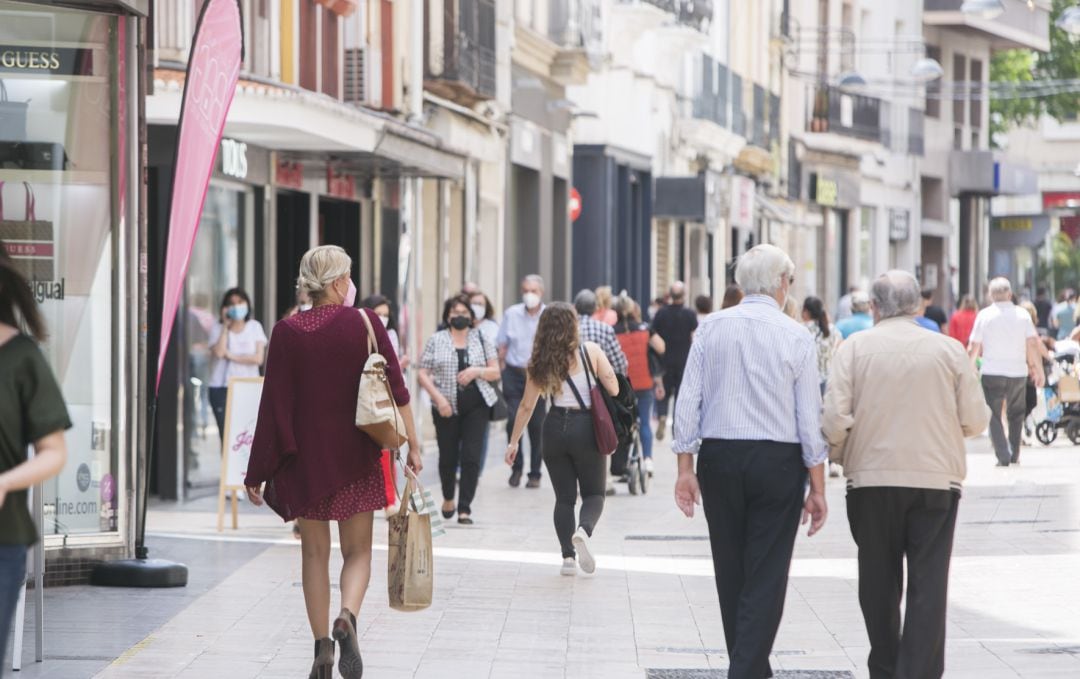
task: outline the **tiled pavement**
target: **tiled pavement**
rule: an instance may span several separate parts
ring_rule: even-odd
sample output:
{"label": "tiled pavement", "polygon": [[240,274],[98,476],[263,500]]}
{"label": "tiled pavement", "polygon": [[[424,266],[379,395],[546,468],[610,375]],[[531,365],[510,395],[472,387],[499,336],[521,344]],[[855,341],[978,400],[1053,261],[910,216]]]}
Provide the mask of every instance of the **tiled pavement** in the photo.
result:
{"label": "tiled pavement", "polygon": [[[593,543],[600,569],[594,577],[559,577],[559,558],[551,524],[552,491],[508,488],[495,437],[474,511],[475,527],[449,526],[447,535],[436,540],[436,599],[430,610],[406,614],[388,609],[385,592],[385,532],[378,526],[371,588],[359,621],[367,676],[374,679],[505,678],[709,679],[725,676],[726,657],[702,516],[684,520],[670,500],[674,461],[663,446],[657,453],[656,485],[646,497],[611,497]],[[77,587],[47,590],[47,662],[34,665],[29,635],[23,677],[268,677],[304,677],[310,664],[311,644],[300,588],[299,551],[285,527],[267,512],[243,506],[240,531],[216,534],[213,499],[155,507],[149,516],[155,555],[185,560],[191,567],[191,585],[186,589],[148,592]],[[951,584],[947,677],[989,679],[1020,677],[1080,678],[1080,449],[1066,445],[1025,449],[1021,468],[994,469],[986,438],[971,443],[969,480],[961,507]],[[830,484],[831,517],[822,535],[798,538],[785,616],[772,662],[780,679],[865,677],[866,637],[856,597],[855,551],[846,526],[842,483]],[[433,475],[435,460],[429,455],[426,476]]]}

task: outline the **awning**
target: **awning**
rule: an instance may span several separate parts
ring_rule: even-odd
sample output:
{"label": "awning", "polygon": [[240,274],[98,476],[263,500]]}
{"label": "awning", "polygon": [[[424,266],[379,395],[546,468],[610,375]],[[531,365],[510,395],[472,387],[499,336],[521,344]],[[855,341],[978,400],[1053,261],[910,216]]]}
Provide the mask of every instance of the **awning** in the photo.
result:
{"label": "awning", "polygon": [[966,193],[995,196],[1000,195],[1026,195],[1038,193],[1038,175],[1034,168],[1008,160],[993,152],[984,151],[953,151],[949,158],[950,186],[953,197]]}
{"label": "awning", "polygon": [[760,191],[757,194],[757,203],[761,210],[765,218],[783,223],[795,225],[801,225],[805,222],[794,209],[777,201]]}

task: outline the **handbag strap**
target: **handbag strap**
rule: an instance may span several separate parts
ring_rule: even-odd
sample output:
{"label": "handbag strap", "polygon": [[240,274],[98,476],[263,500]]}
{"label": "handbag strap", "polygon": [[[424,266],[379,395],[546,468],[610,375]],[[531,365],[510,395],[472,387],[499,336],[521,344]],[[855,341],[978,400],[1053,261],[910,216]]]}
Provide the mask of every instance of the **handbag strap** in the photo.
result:
{"label": "handbag strap", "polygon": [[368,350],[370,354],[378,353],[378,349],[373,326],[368,316],[366,309],[361,309],[360,313],[367,331],[367,340]]}
{"label": "handbag strap", "polygon": [[31,185],[27,182],[23,182],[26,197],[25,216],[26,221],[36,221],[36,200]]}

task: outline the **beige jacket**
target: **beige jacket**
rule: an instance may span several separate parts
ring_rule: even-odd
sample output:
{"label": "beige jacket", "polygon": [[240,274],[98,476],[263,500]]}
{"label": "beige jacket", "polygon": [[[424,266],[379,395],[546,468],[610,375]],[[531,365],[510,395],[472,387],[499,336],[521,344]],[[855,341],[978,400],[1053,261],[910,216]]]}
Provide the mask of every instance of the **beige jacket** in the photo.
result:
{"label": "beige jacket", "polygon": [[978,378],[963,345],[950,337],[919,327],[911,317],[886,319],[871,329],[853,335],[843,342],[833,359],[824,405],[823,431],[830,446],[830,459],[842,465],[850,487],[885,486],[959,490],[966,475],[966,455],[964,437],[977,435],[986,429],[990,416]]}

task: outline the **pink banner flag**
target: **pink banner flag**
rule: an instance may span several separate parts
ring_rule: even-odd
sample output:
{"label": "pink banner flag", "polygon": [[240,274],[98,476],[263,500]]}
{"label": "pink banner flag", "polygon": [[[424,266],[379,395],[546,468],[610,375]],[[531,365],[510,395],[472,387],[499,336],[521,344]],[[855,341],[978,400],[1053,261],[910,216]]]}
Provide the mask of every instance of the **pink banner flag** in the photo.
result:
{"label": "pink banner flag", "polygon": [[156,389],[159,387],[164,360],[176,316],[209,182],[228,111],[234,96],[243,54],[242,19],[238,0],[206,0],[199,17],[188,64],[180,113],[168,237],[165,255],[164,289]]}

